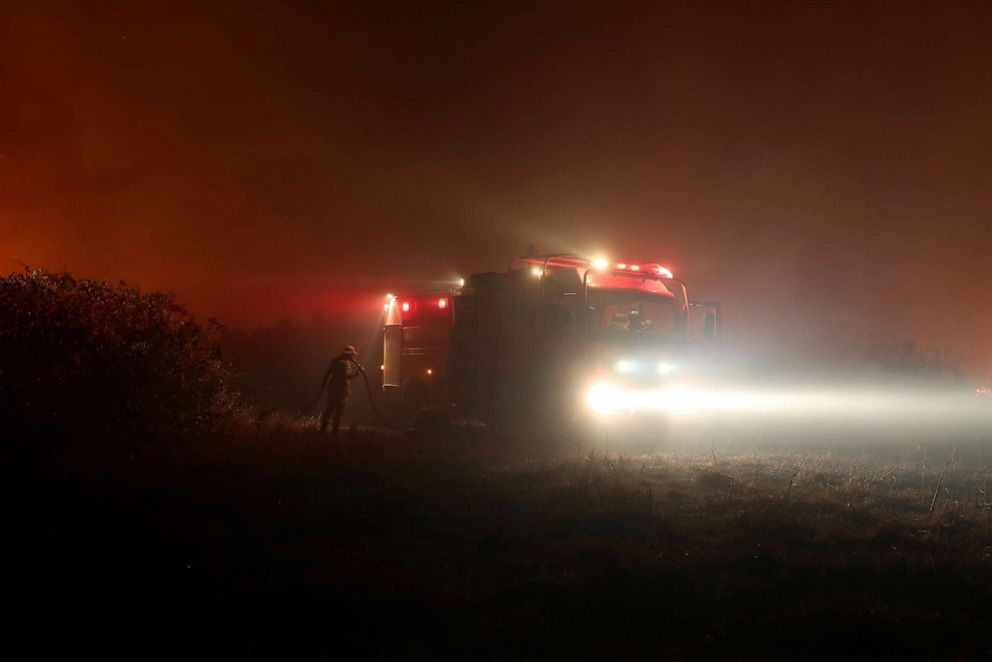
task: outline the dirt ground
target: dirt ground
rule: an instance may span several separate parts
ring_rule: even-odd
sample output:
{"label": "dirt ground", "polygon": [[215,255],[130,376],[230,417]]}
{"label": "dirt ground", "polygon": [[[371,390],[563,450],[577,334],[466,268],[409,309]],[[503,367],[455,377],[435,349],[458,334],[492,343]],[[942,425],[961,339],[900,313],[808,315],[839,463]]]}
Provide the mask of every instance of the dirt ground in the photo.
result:
{"label": "dirt ground", "polygon": [[8,641],[20,656],[89,651],[142,657],[439,658],[689,657],[986,657],[992,648],[985,631],[992,590],[992,511],[988,489],[989,469],[980,447],[908,444],[873,450],[821,446],[669,448],[650,454],[572,443],[449,437],[428,439],[365,433],[333,442],[309,430],[275,428],[216,440],[166,456],[87,461],[83,451],[38,474],[6,481],[5,583],[16,614]]}

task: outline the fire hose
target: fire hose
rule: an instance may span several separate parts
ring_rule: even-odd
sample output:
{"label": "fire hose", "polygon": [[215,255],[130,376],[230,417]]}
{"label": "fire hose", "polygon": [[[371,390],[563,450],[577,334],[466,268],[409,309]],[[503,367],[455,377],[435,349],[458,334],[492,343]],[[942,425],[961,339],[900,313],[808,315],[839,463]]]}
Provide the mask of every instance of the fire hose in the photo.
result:
{"label": "fire hose", "polygon": [[370,404],[376,417],[382,425],[389,429],[396,431],[405,431],[404,428],[397,427],[389,423],[382,415],[376,405],[372,390],[366,372],[359,362],[353,359],[350,359],[358,368],[366,387],[367,392]]}
{"label": "fire hose", "polygon": [[[386,428],[396,431],[405,431],[404,428],[398,427],[393,425],[386,420],[377,407],[369,381],[366,372],[361,364],[353,358],[348,358],[348,360],[356,365],[365,384],[370,404],[377,419]],[[319,400],[326,387],[326,383],[321,386],[315,397],[297,416],[292,419],[293,423],[308,413]]]}

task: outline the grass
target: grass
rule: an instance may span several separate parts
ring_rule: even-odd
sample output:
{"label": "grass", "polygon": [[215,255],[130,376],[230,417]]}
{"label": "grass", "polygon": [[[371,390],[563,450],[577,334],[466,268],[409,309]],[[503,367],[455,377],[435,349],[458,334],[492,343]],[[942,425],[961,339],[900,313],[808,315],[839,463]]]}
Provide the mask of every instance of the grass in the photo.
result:
{"label": "grass", "polygon": [[59,649],[116,650],[153,657],[215,656],[552,658],[599,655],[626,658],[792,655],[874,657],[879,655],[965,657],[989,654],[983,630],[992,589],[992,525],[987,468],[977,449],[934,447],[892,446],[868,453],[855,447],[746,450],[690,448],[647,454],[619,453],[571,444],[448,438],[428,439],[357,435],[335,442],[298,427],[274,424],[258,433],[220,439],[178,456],[128,459],[93,467],[77,460],[33,479],[8,482],[8,503],[20,504],[6,531],[13,585],[21,597],[20,652],[39,655]]}

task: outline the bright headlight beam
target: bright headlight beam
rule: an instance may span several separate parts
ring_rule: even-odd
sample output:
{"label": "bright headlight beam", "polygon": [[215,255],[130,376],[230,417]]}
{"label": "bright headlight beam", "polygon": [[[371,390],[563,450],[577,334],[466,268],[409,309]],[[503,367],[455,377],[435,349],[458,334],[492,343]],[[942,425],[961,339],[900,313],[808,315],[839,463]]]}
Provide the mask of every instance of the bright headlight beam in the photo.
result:
{"label": "bright headlight beam", "polygon": [[681,385],[660,386],[655,388],[628,388],[600,381],[587,391],[587,404],[598,415],[610,415],[622,412],[651,412],[678,415],[741,415],[780,418],[800,417],[806,421],[865,421],[952,420],[956,422],[971,420],[992,424],[992,408],[986,399],[967,394],[918,390],[881,389],[807,388],[798,386],[788,390],[741,389],[726,387],[708,389]]}
{"label": "bright headlight beam", "polygon": [[620,409],[622,395],[622,391],[613,385],[606,382],[600,382],[593,385],[588,391],[586,397],[586,403],[593,412],[600,415],[609,415],[614,413]]}
{"label": "bright headlight beam", "polygon": [[658,412],[674,414],[686,414],[706,412],[786,412],[805,405],[801,401],[784,394],[735,391],[712,391],[676,386],[653,389],[625,389],[606,382],[600,382],[593,385],[587,393],[586,401],[593,411],[601,415],[610,415],[620,411],[641,412]]}

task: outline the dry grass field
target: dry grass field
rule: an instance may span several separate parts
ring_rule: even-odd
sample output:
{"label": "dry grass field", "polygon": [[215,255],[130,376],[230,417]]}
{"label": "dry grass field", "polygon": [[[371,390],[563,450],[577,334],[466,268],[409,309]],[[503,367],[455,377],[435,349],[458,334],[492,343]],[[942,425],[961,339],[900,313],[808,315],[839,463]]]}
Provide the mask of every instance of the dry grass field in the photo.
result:
{"label": "dry grass field", "polygon": [[41,475],[8,479],[6,502],[14,505],[5,529],[8,582],[17,598],[16,630],[19,652],[38,656],[57,651],[116,651],[144,657],[390,657],[554,658],[598,655],[624,658],[795,655],[814,657],[979,657],[991,649],[984,629],[992,592],[992,507],[988,491],[989,468],[979,447],[894,444],[872,453],[859,446],[825,448],[677,449],[643,455],[564,442],[388,436],[366,432],[333,442],[305,428],[273,424],[269,429],[217,439],[165,456],[128,456],[98,463],[82,454],[66,457]]}

